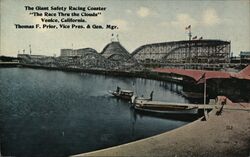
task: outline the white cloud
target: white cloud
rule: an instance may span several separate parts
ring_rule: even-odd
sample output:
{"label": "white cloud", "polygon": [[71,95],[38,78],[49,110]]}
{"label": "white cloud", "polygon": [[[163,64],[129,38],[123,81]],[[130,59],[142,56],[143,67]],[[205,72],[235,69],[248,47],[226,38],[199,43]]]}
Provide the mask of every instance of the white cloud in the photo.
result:
{"label": "white cloud", "polygon": [[176,18],[170,22],[166,21],[161,22],[160,26],[161,25],[163,27],[169,26],[181,28],[185,28],[186,26],[191,25],[192,27],[196,27],[198,25],[209,26],[213,26],[217,24],[221,23],[222,20],[221,20],[217,14],[216,10],[211,8],[210,8],[206,10],[202,13],[202,14],[201,18],[197,19],[196,19],[192,17],[188,14],[187,13],[183,13],[177,14]]}
{"label": "white cloud", "polygon": [[140,7],[138,11],[136,12],[139,17],[143,18],[149,16],[152,12],[149,8],[145,7]]}
{"label": "white cloud", "polygon": [[208,9],[203,12],[202,20],[202,24],[206,25],[207,26],[212,26],[220,23],[220,19],[218,15],[217,14],[216,10],[211,8]]}
{"label": "white cloud", "polygon": [[160,26],[165,27],[171,26],[170,25],[170,23],[166,21],[163,22],[162,23],[161,21]]}
{"label": "white cloud", "polygon": [[170,25],[175,27],[179,27],[184,29],[186,26],[191,25],[193,26],[191,27],[195,27],[197,25],[197,21],[188,14],[182,13],[177,15],[175,20],[170,22]]}
{"label": "white cloud", "polygon": [[126,11],[127,14],[131,14],[132,12],[132,10],[128,9]]}
{"label": "white cloud", "polygon": [[128,30],[129,29],[128,24],[129,23],[125,20],[121,19],[114,19],[116,20],[112,20],[110,23],[114,25],[118,26],[119,30]]}

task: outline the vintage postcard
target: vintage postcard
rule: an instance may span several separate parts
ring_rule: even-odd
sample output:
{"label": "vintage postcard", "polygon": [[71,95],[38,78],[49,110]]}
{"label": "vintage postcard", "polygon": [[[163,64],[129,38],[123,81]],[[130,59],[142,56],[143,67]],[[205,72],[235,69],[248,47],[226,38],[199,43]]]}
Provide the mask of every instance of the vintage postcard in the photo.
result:
{"label": "vintage postcard", "polygon": [[250,157],[250,0],[244,0],[81,0],[0,0],[0,154],[4,157],[52,157],[83,156],[126,156],[135,157],[139,156],[208,157],[224,156],[229,157]]}

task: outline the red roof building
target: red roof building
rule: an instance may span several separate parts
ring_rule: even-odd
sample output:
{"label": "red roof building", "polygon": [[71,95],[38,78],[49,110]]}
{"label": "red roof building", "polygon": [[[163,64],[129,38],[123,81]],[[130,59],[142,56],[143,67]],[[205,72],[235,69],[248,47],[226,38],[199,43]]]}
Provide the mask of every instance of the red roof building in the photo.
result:
{"label": "red roof building", "polygon": [[151,70],[159,73],[176,74],[189,77],[195,79],[193,80],[197,81],[203,76],[204,72],[205,74],[206,79],[211,79],[220,78],[225,79],[230,78],[245,79],[250,80],[250,66],[249,64],[246,68],[237,73],[232,73],[220,71],[216,71],[200,70],[183,69],[171,68],[158,68]]}

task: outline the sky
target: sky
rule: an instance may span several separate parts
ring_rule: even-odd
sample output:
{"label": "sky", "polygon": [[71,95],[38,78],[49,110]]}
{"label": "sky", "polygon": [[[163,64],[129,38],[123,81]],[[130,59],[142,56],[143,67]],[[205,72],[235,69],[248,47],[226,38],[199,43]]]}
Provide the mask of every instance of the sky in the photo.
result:
{"label": "sky", "polygon": [[[130,53],[140,46],[151,43],[166,42],[170,41],[187,40],[189,35],[185,29],[190,24],[193,36],[203,37],[203,39],[217,39],[231,41],[231,50],[236,56],[242,51],[250,51],[250,0],[179,0],[181,1],[168,0],[77,0],[0,0],[1,8],[0,12],[1,14],[0,55],[11,56],[16,56],[19,50],[21,54],[25,48],[25,53],[29,52],[29,46],[31,44],[32,54],[39,55],[37,54],[51,56],[55,54],[60,56],[60,49],[65,48],[72,48],[76,49],[89,47],[101,52],[106,45],[111,42],[112,34],[119,34],[119,41]],[[87,23],[100,25],[113,24],[120,28],[115,30],[103,29],[99,30],[89,29],[16,29],[14,24],[43,24],[40,17],[31,16],[23,7],[28,5],[36,7],[37,6],[51,7],[52,6],[61,6],[65,7],[72,6],[81,6],[83,7],[92,6],[106,7],[106,10],[101,12],[98,17],[87,18]]]}

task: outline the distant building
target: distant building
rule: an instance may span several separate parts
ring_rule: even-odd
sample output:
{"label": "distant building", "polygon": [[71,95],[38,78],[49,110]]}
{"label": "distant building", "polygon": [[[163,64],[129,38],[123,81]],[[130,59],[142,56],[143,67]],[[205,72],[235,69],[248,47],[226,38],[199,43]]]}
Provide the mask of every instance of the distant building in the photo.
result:
{"label": "distant building", "polygon": [[17,58],[23,58],[36,59],[43,59],[47,57],[48,56],[42,55],[37,55],[23,54],[19,54],[18,53]]}
{"label": "distant building", "polygon": [[241,51],[240,54],[240,58],[243,59],[250,59],[250,51]]}
{"label": "distant building", "polygon": [[73,56],[73,49],[61,49],[60,56]]}
{"label": "distant building", "polygon": [[240,54],[240,62],[243,63],[250,63],[250,51],[241,51]]}
{"label": "distant building", "polygon": [[80,49],[61,49],[61,51],[60,56],[64,57],[77,56],[83,56],[87,54],[88,53],[97,53],[97,51],[91,48],[84,48]]}

